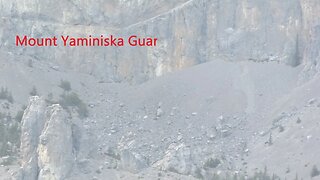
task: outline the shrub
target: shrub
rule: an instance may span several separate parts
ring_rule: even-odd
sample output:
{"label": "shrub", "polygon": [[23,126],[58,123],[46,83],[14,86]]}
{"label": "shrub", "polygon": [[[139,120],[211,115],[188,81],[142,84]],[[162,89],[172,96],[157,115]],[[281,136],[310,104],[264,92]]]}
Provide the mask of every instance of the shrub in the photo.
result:
{"label": "shrub", "polygon": [[279,128],[279,132],[281,132],[279,133],[284,132],[285,129],[284,126],[280,125]]}
{"label": "shrub", "polygon": [[59,104],[59,101],[58,103],[55,99],[54,101],[53,93],[49,93],[47,96],[46,100],[45,98],[46,103],[51,105],[54,104]]}
{"label": "shrub", "polygon": [[37,90],[35,86],[33,86],[33,87],[29,94],[32,96],[37,96],[38,94]]}
{"label": "shrub", "polygon": [[205,168],[214,168],[218,167],[221,163],[222,162],[218,159],[216,158],[212,159],[214,158],[211,158],[207,160],[204,165]]}
{"label": "shrub", "polygon": [[0,93],[0,99],[5,100],[6,100],[11,103],[13,103],[14,100],[13,99],[11,92],[9,92],[7,88],[3,88],[2,86]]}
{"label": "shrub", "polygon": [[82,104],[79,104],[77,111],[80,117],[80,118],[84,118],[88,116],[88,111],[87,107],[84,103],[80,103]]}
{"label": "shrub", "polygon": [[15,120],[20,123],[22,120],[22,119],[24,112],[25,111],[21,110],[19,111],[18,111],[15,117]]}
{"label": "shrub", "polygon": [[86,105],[79,97],[77,93],[71,92],[73,93],[65,93],[60,96],[61,98],[59,102],[60,105],[65,108],[70,107],[76,107],[77,109],[77,113],[79,114],[80,118],[84,118],[88,116],[88,110]]}
{"label": "shrub", "polygon": [[12,165],[17,159],[15,157],[11,156],[5,156],[1,158],[2,160],[1,161],[1,165],[6,166]]}
{"label": "shrub", "polygon": [[1,112],[0,113],[0,120],[4,119],[6,116],[7,115]]}
{"label": "shrub", "polygon": [[76,93],[72,92],[73,93],[68,94],[70,93],[65,93],[61,95],[61,99],[62,98],[59,103],[61,103],[59,104],[66,107],[69,106],[77,106],[82,103],[82,101]]}
{"label": "shrub", "polygon": [[20,145],[20,129],[18,125],[16,124],[10,125],[12,126],[7,126],[1,123],[0,124],[0,155],[1,157],[6,156],[14,155],[16,152],[13,151],[13,147],[19,147]]}
{"label": "shrub", "polygon": [[53,101],[53,93],[49,93],[47,96],[47,99],[51,101],[52,99]]}
{"label": "shrub", "polygon": [[316,165],[314,165],[311,172],[311,177],[319,176],[320,175],[320,171],[318,169]]}
{"label": "shrub", "polygon": [[15,144],[19,145],[20,143],[20,133],[19,126],[16,124],[13,125],[9,127],[8,127],[7,131],[8,135],[7,140],[13,144]]}
{"label": "shrub", "polygon": [[22,109],[18,111],[15,117],[15,121],[21,123],[24,112],[24,111],[27,107],[28,106],[24,105],[20,108]]}
{"label": "shrub", "polygon": [[272,133],[270,133],[268,141],[267,140],[268,145],[271,145],[269,146],[273,145],[273,142]]}
{"label": "shrub", "polygon": [[298,124],[302,123],[301,122],[301,119],[299,117],[296,122]]}
{"label": "shrub", "polygon": [[253,177],[249,177],[248,180],[280,180],[280,179],[277,175],[273,174],[272,175],[268,174],[267,169],[267,167],[265,167],[264,171],[256,172]]}
{"label": "shrub", "polygon": [[71,91],[71,83],[70,82],[65,80],[61,80],[60,83],[59,87],[63,89],[65,91]]}

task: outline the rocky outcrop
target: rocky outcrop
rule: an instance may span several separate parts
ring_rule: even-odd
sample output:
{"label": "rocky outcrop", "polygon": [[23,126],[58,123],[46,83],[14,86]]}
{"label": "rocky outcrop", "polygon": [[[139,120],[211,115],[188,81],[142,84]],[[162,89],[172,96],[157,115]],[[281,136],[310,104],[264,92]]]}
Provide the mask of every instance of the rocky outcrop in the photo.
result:
{"label": "rocky outcrop", "polygon": [[319,68],[320,54],[320,21],[318,17],[319,17],[320,7],[319,1],[313,0],[306,1],[300,0],[302,17],[303,26],[302,35],[301,35],[304,39],[303,44],[304,42],[304,47],[302,57],[303,61],[306,65],[305,70],[305,74],[307,77],[312,76],[319,71],[320,67]]}
{"label": "rocky outcrop", "polygon": [[[9,1],[0,0],[0,7],[1,25],[0,30],[0,46],[11,53],[25,56],[26,58],[46,61],[50,60],[64,68],[68,68],[94,75],[105,81],[128,81],[139,82],[180,69],[204,62],[219,59],[234,61],[246,60],[259,62],[274,61],[296,66],[302,63],[306,65],[306,72],[317,72],[319,55],[318,50],[319,5],[317,0],[304,1],[300,0],[269,1],[231,0],[224,1],[218,0],[183,0],[173,1],[165,0],[149,1],[145,0],[101,1],[89,2],[85,0],[61,1],[53,3],[49,0],[37,1],[39,0]],[[111,34],[125,37],[132,35],[157,37],[159,42],[157,47],[140,48],[124,47],[68,48],[64,47],[54,48],[27,48],[15,47],[13,38],[17,34],[39,37],[67,35],[80,36]]]}
{"label": "rocky outcrop", "polygon": [[134,149],[134,148],[137,143],[135,134],[131,132],[129,132],[124,136],[122,136],[120,140],[116,149],[116,153],[112,151],[113,147],[108,151],[114,153],[109,153],[111,156],[116,157],[118,156],[119,161],[118,168],[134,173],[138,173],[139,172],[143,169],[149,167],[149,161],[138,149]]}
{"label": "rocky outcrop", "polygon": [[58,180],[66,178],[70,172],[74,161],[73,152],[72,135],[71,124],[68,118],[66,113],[60,105],[53,105],[47,109],[46,116],[46,123],[44,128],[40,137],[40,142],[38,148],[38,164],[40,170],[38,180],[51,180],[53,179]]}
{"label": "rocky outcrop", "polygon": [[24,114],[22,122],[21,153],[22,173],[21,171],[20,179],[25,180],[58,180],[65,179],[70,172],[74,161],[73,151],[72,134],[71,124],[67,115],[60,105],[53,105],[47,108],[43,99],[38,97],[31,97],[29,105]]}
{"label": "rocky outcrop", "polygon": [[123,149],[125,150],[121,150],[120,155],[120,161],[119,168],[133,173],[137,173],[141,171],[143,169],[149,167],[148,161],[147,158],[146,158],[140,154],[135,152],[133,152],[127,149]]}
{"label": "rocky outcrop", "polygon": [[178,144],[180,145],[175,144],[171,144],[166,152],[166,154],[164,158],[158,162],[157,161],[156,166],[160,168],[160,170],[167,171],[175,172],[180,174],[184,174],[188,175],[193,173],[192,172],[195,168],[194,162],[193,162],[192,158],[191,149],[183,144]]}
{"label": "rocky outcrop", "polygon": [[[176,173],[184,175],[192,176],[201,179],[216,179],[215,175],[222,169],[226,169],[226,164],[215,155],[211,151],[209,154],[204,152],[205,149],[201,149],[197,150],[196,148],[192,148],[184,143],[178,144],[179,143],[174,143],[169,145],[164,157],[155,163],[154,162],[153,167],[157,168],[162,171],[167,171]],[[217,169],[220,168],[220,170]]]}
{"label": "rocky outcrop", "polygon": [[38,97],[31,97],[29,104],[27,108],[24,113],[22,120],[21,133],[21,158],[22,174],[23,180],[36,180],[38,176],[39,169],[38,164],[38,156],[37,149],[39,141],[39,137],[42,131],[45,121],[45,112],[46,106],[44,100]]}

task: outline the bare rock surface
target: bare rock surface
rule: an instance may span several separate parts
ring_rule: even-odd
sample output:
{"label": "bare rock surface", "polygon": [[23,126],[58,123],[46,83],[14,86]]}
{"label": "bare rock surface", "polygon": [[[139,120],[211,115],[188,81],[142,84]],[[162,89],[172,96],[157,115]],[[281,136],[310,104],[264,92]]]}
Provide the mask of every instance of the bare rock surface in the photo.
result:
{"label": "bare rock surface", "polygon": [[[50,67],[59,67],[59,70],[69,69],[94,75],[98,78],[108,82],[128,81],[138,83],[178,70],[198,64],[219,59],[231,61],[278,62],[292,66],[307,65],[301,79],[308,79],[318,72],[318,67],[314,62],[318,62],[319,32],[319,4],[317,0],[304,1],[300,0],[243,1],[197,0],[179,0],[175,1],[159,0],[150,2],[146,0],[141,1],[133,0],[120,1],[114,0],[104,1],[100,0],[95,2],[83,0],[66,1],[60,0],[54,3],[48,0],[39,1],[31,0],[26,0],[21,3],[17,0],[9,1],[1,0],[0,4],[1,12],[1,22],[0,45],[9,52],[18,55],[22,55],[35,60],[50,61],[54,64]],[[48,37],[64,35],[77,36],[91,36],[109,35],[122,36],[126,38],[134,34],[140,37],[156,37],[160,40],[158,46],[153,48],[115,47],[78,48],[74,49],[62,47],[41,49],[31,48],[16,48],[11,39],[18,34]]]}
{"label": "bare rock surface", "polygon": [[73,150],[72,132],[70,119],[69,119],[67,114],[60,105],[53,105],[47,109],[46,116],[46,123],[40,136],[40,142],[37,149],[38,157],[38,165],[40,170],[38,179],[41,180],[61,179],[65,179],[70,173],[72,169],[74,161]]}
{"label": "bare rock surface", "polygon": [[27,108],[24,113],[22,120],[21,137],[21,153],[22,175],[23,179],[37,179],[39,171],[38,162],[38,155],[37,150],[39,143],[39,136],[41,135],[45,122],[45,112],[46,106],[44,100],[38,97],[31,97],[30,102]]}
{"label": "bare rock surface", "polygon": [[190,147],[186,147],[183,143],[179,145],[171,144],[166,152],[166,154],[163,159],[158,162],[158,165],[161,170],[175,172],[180,174],[184,174],[188,175],[189,174],[193,174],[193,172],[191,172],[195,169],[195,165],[193,160],[191,152]]}
{"label": "bare rock surface", "polygon": [[[319,153],[320,79],[319,70],[320,4],[318,0],[175,0],[98,0],[94,2],[87,0],[10,0],[0,0],[0,154],[0,179],[37,180],[41,179],[86,180],[99,179],[103,180],[138,179],[218,179],[226,174],[244,176],[277,174],[282,179],[315,179],[319,177],[316,167],[320,168]],[[69,35],[73,36],[106,35],[112,34],[125,37],[133,35],[158,37],[159,41],[158,47],[79,47],[75,48],[61,47],[30,48],[16,47],[13,40],[17,34],[38,37]]]}
{"label": "bare rock surface", "polygon": [[60,105],[53,105],[48,107],[43,99],[36,96],[30,98],[30,101],[29,105],[25,111],[22,121],[21,156],[22,170],[19,178],[23,180],[54,180],[65,179],[71,171],[74,161],[71,123],[66,112],[62,108]]}

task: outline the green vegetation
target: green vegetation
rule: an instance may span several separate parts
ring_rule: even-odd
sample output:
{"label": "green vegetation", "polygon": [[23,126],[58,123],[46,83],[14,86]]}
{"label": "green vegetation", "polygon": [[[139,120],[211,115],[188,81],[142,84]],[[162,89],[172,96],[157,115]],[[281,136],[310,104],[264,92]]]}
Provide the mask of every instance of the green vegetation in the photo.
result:
{"label": "green vegetation", "polygon": [[22,120],[22,119],[24,112],[25,111],[21,110],[19,111],[18,111],[15,117],[15,120],[20,123]]}
{"label": "green vegetation", "polygon": [[279,128],[279,132],[281,132],[279,133],[284,132],[285,129],[284,126],[280,125]]}
{"label": "green vegetation", "polygon": [[301,122],[301,119],[299,117],[296,122],[298,124],[302,123]]}
{"label": "green vegetation", "polygon": [[7,88],[3,88],[2,86],[0,93],[0,99],[5,100],[6,100],[11,103],[15,102],[14,101],[13,97],[11,93],[12,92],[9,92]]}
{"label": "green vegetation", "polygon": [[18,123],[14,122],[11,117],[10,114],[5,115],[2,113],[1,112],[0,123],[0,157],[13,155],[16,153],[15,150],[16,149],[20,146],[20,129]]}
{"label": "green vegetation", "polygon": [[60,97],[62,98],[59,100],[59,104],[63,107],[65,108],[72,107],[76,107],[80,118],[84,118],[88,116],[88,111],[87,106],[79,97],[77,93],[71,92],[73,93],[63,93]]}
{"label": "green vegetation", "polygon": [[70,82],[65,80],[61,80],[60,83],[59,87],[63,89],[65,91],[71,91],[71,83]]}
{"label": "green vegetation", "polygon": [[26,106],[22,106],[21,110],[19,110],[16,114],[14,118],[13,119],[10,113],[11,112],[0,112],[0,157],[5,157],[6,155],[7,159],[6,158],[5,162],[3,158],[3,164],[1,165],[9,164],[12,160],[12,156],[16,156],[18,152],[18,148],[20,147],[20,142],[21,130],[20,125],[24,111],[25,108],[26,110]]}
{"label": "green vegetation", "polygon": [[46,102],[49,104],[59,104],[66,110],[70,113],[70,108],[75,108],[80,118],[84,118],[87,117],[89,112],[86,104],[82,101],[77,93],[73,92],[71,92],[72,88],[71,89],[71,84],[70,82],[65,80],[61,80],[60,83],[59,87],[63,89],[65,91],[60,95],[60,99],[58,101],[54,100],[54,97],[52,93],[50,93],[47,95]]}
{"label": "green vegetation", "polygon": [[6,116],[7,115],[1,112],[0,113],[0,120],[4,119]]}
{"label": "green vegetation", "polygon": [[271,145],[269,146],[273,145],[273,142],[272,133],[270,133],[268,141],[267,140],[268,145]]}
{"label": "green vegetation", "polygon": [[6,157],[2,157],[2,160],[1,165],[6,166],[12,165],[13,163],[17,161],[16,157],[12,156],[4,156]]}
{"label": "green vegetation", "polygon": [[320,171],[318,169],[316,165],[314,165],[311,172],[311,177],[315,177],[320,175]]}
{"label": "green vegetation", "polygon": [[215,168],[219,166],[221,162],[220,161],[219,159],[215,158],[211,158],[207,160],[204,165],[205,168]]}
{"label": "green vegetation", "polygon": [[29,94],[32,96],[36,96],[39,95],[35,86],[33,86],[33,87]]}
{"label": "green vegetation", "polygon": [[268,174],[267,169],[266,167],[264,171],[261,171],[257,172],[252,176],[248,176],[240,174],[231,175],[227,173],[228,174],[222,175],[214,174],[212,179],[217,180],[280,180],[280,179],[277,175],[271,174],[273,175]]}
{"label": "green vegetation", "polygon": [[45,98],[46,103],[51,105],[54,104],[59,104],[59,102],[55,101],[53,95],[53,93],[49,93],[47,96],[46,100]]}
{"label": "green vegetation", "polygon": [[25,106],[22,106],[21,110],[18,111],[15,117],[15,121],[19,123],[21,123],[24,112],[24,110],[28,107],[24,105]]}
{"label": "green vegetation", "polygon": [[248,180],[280,180],[280,179],[277,175],[271,174],[273,175],[268,174],[267,169],[266,167],[264,171],[262,171],[258,172],[253,175],[253,176],[248,178]]}

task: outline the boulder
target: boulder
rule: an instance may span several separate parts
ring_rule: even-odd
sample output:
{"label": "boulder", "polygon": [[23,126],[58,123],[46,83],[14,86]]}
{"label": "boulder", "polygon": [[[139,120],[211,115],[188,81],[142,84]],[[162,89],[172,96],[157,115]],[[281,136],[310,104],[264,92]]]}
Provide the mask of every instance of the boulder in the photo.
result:
{"label": "boulder", "polygon": [[138,173],[139,172],[143,169],[148,167],[149,166],[148,159],[142,155],[136,152],[133,152],[127,149],[120,151],[120,168],[127,171],[134,173]]}
{"label": "boulder", "polygon": [[169,146],[165,156],[159,161],[155,164],[155,166],[164,171],[169,171],[174,172],[180,174],[188,175],[193,174],[193,172],[196,168],[196,167],[193,161],[190,147],[186,146],[183,142],[182,144],[172,144]]}

